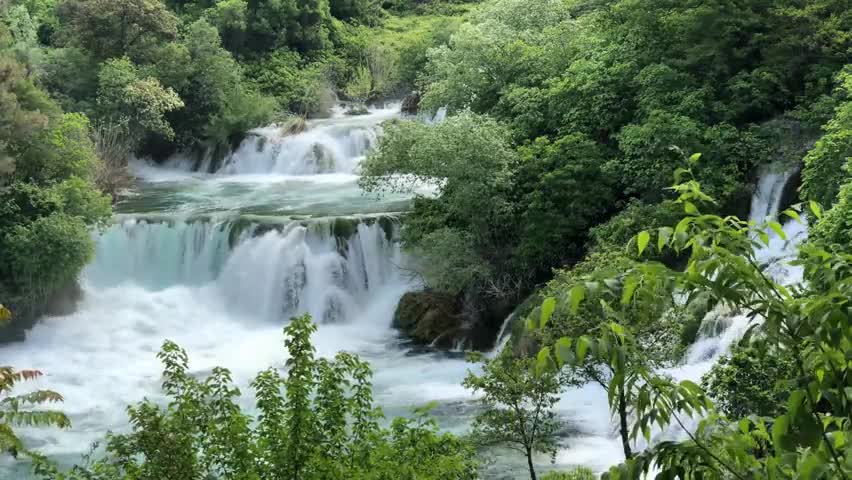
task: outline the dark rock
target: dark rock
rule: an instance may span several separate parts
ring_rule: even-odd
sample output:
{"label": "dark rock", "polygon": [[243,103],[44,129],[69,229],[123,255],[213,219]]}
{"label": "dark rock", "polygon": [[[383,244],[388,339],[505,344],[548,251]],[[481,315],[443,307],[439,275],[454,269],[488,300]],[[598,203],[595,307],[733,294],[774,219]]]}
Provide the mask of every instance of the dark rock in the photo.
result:
{"label": "dark rock", "polygon": [[421,94],[417,91],[413,91],[403,99],[401,107],[401,112],[405,114],[412,115],[416,115],[419,111],[420,104],[421,100]]}
{"label": "dark rock", "polygon": [[39,300],[21,301],[10,301],[5,305],[12,313],[12,320],[6,325],[0,327],[0,344],[23,341],[26,337],[26,332],[34,327],[43,316],[64,316],[72,314],[77,310],[77,306],[84,296],[83,290],[75,280],[67,285],[45,298]]}
{"label": "dark rock", "polygon": [[453,348],[463,337],[462,323],[459,306],[456,300],[453,296],[428,290],[406,293],[401,299],[396,310],[393,321],[393,326],[398,329],[416,345],[432,345],[437,348]]}

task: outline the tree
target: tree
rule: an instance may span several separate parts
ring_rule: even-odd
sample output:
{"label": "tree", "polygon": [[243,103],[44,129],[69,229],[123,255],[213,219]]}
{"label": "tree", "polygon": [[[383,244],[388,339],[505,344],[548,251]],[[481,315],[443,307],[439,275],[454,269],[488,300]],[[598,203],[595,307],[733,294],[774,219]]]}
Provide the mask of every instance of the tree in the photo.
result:
{"label": "tree", "polygon": [[331,15],[338,19],[356,22],[366,25],[375,25],[380,22],[382,13],[381,2],[377,0],[329,0],[330,11]]}
{"label": "tree", "polygon": [[537,476],[533,462],[533,453],[543,453],[555,456],[556,450],[555,434],[559,425],[552,407],[558,402],[561,388],[559,376],[556,372],[536,369],[536,359],[515,356],[509,345],[496,357],[484,362],[481,376],[470,371],[462,384],[476,393],[483,392],[479,401],[484,410],[476,415],[473,425],[473,435],[477,442],[484,446],[502,445],[521,452],[526,458],[531,480],[536,480]]}
{"label": "tree", "polygon": [[788,398],[788,393],[794,377],[795,366],[790,358],[775,346],[767,345],[765,341],[758,339],[734,347],[730,354],[722,358],[702,380],[702,387],[714,401],[717,409],[731,418],[743,418],[753,414],[764,417],[774,417],[783,412],[783,407]]}
{"label": "tree", "polygon": [[609,213],[614,197],[610,180],[600,169],[606,159],[601,147],[583,135],[567,135],[554,142],[544,138],[537,139],[534,143],[519,149],[520,160],[515,180],[521,223],[520,242],[518,249],[521,262],[529,268],[548,268],[552,265],[562,264],[581,255],[586,234],[590,227]]}
{"label": "tree", "polygon": [[64,0],[56,6],[62,27],[59,34],[67,45],[80,45],[101,60],[126,56],[134,59],[145,57],[147,49],[159,43],[174,39],[177,35],[178,19],[161,0]]}
{"label": "tree", "polygon": [[510,218],[511,212],[508,195],[511,178],[510,165],[514,164],[517,157],[509,142],[508,130],[502,125],[488,117],[465,112],[436,125],[404,120],[388,124],[377,148],[361,165],[362,173],[360,184],[369,192],[397,192],[414,193],[422,185],[435,185],[438,193],[434,199],[420,199],[416,202],[407,229],[402,233],[406,248],[417,249],[429,258],[432,245],[426,238],[432,234],[444,241],[434,243],[439,247],[447,245],[450,240],[467,246],[478,255],[470,258],[470,267],[462,271],[479,271],[483,260],[492,267],[499,278],[508,256],[504,252],[512,227]]}
{"label": "tree", "polygon": [[88,119],[82,114],[65,114],[24,75],[23,67],[0,53],[0,136],[0,248],[4,252],[0,262],[0,296],[17,312],[15,323],[30,323],[50,296],[73,281],[94,253],[94,245],[88,226],[103,226],[111,214],[110,199],[98,192],[92,183],[98,160],[91,140]]}
{"label": "tree", "polygon": [[134,151],[148,134],[163,136],[168,139],[174,138],[175,133],[165,115],[184,106],[183,102],[175,91],[170,88],[163,88],[159,81],[151,77],[141,79],[137,67],[126,58],[108,60],[102,65],[99,75],[97,106],[99,120],[105,124],[121,126],[126,130],[127,142]]}
{"label": "tree", "polygon": [[[826,245],[832,245],[840,251],[847,249],[852,245],[852,176],[850,176],[850,180],[840,188],[837,201],[831,209],[826,212],[824,217],[819,220],[816,225],[812,228],[811,233],[816,240]],[[847,164],[846,170],[852,169],[852,159]]]}

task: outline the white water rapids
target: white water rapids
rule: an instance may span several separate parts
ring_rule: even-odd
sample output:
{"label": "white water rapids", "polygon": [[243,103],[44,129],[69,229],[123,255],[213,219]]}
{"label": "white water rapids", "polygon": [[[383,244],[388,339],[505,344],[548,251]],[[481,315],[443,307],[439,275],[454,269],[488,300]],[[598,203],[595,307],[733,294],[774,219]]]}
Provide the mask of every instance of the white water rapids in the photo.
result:
{"label": "white water rapids", "polygon": [[[357,166],[380,133],[379,123],[399,114],[396,108],[375,110],[363,117],[338,117],[311,123],[305,133],[286,137],[274,128],[257,129],[212,175],[187,171],[189,163],[175,158],[167,169],[139,163],[135,166],[143,182],[136,196],[120,205],[115,224],[97,237],[97,256],[80,278],[85,295],[75,314],[44,319],[27,336],[26,341],[0,347],[0,363],[42,370],[47,375],[32,386],[54,389],[66,396],[62,409],[72,417],[72,430],[21,429],[29,445],[68,464],[109,430],[126,430],[125,407],[146,397],[158,400],[161,366],[154,357],[165,339],[174,340],[188,351],[192,371],[202,374],[219,365],[230,368],[246,396],[251,392],[246,386],[258,371],[285,361],[281,327],[290,316],[309,312],[320,325],[314,340],[319,355],[330,356],[341,350],[357,353],[372,364],[376,399],[388,416],[400,415],[434,400],[440,403],[435,413],[444,428],[464,432],[470,420],[472,395],[460,385],[470,365],[457,357],[439,354],[409,354],[390,324],[399,297],[415,286],[398,267],[406,262],[396,239],[397,213],[408,208],[409,198],[390,196],[380,200],[362,195],[357,186]],[[573,431],[563,439],[556,466],[585,465],[599,471],[623,460],[602,390],[590,386],[565,392],[558,411]],[[670,371],[675,377],[697,379],[743,333],[745,318],[723,315],[726,328],[720,337],[702,338],[692,348],[683,366]],[[776,212],[786,176],[769,172],[762,177],[752,210],[759,219]],[[488,470],[488,478],[524,478],[526,468],[519,456],[501,453],[496,466]],[[774,264],[791,254],[790,243],[774,239],[761,257]],[[25,464],[2,460],[0,478],[25,478]],[[791,238],[804,236],[803,227],[787,224]],[[775,273],[794,280],[797,273],[776,269]],[[548,458],[540,458],[542,468],[551,468]]]}

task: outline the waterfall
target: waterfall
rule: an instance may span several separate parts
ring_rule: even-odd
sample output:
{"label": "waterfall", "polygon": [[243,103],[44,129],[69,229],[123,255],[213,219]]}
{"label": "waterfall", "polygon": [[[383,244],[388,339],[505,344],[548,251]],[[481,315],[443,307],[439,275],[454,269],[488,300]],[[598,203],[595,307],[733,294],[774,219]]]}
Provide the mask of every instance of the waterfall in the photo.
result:
{"label": "waterfall", "polygon": [[199,159],[183,154],[176,155],[167,161],[168,167],[175,170],[209,172],[221,175],[282,175],[357,174],[358,164],[376,144],[381,131],[382,122],[400,117],[400,104],[393,104],[383,108],[372,108],[366,115],[345,116],[339,110],[331,119],[307,120],[304,131],[292,132],[276,124],[250,130],[245,138],[235,150],[225,153],[223,158],[215,159],[216,152],[206,151]]}
{"label": "waterfall", "polygon": [[271,231],[242,243],[233,251],[217,282],[223,296],[228,302],[229,307],[253,316],[270,319],[287,318],[304,313],[310,313],[316,321],[322,323],[349,322],[368,302],[373,294],[391,282],[403,283],[395,266],[402,262],[399,246],[377,221],[370,224],[359,222],[349,238],[336,236],[329,223],[309,226],[292,225],[282,231]]}
{"label": "waterfall", "polygon": [[319,322],[344,322],[369,300],[370,293],[393,281],[399,282],[397,266],[403,262],[396,236],[398,231],[397,220],[392,217],[363,217],[307,221],[292,221],[279,224],[255,224],[240,219],[215,221],[206,219],[184,221],[162,221],[130,218],[119,222],[98,236],[96,259],[84,272],[84,278],[93,285],[103,287],[126,283],[156,291],[179,285],[198,286],[214,284],[231,309],[271,320],[286,318],[308,312]]}
{"label": "waterfall", "polygon": [[202,285],[215,279],[230,251],[231,236],[237,232],[233,223],[206,221],[161,221],[131,218],[119,221],[97,237],[95,260],[83,271],[83,277],[94,285],[107,286],[129,281],[150,289],[162,289],[179,284]]}

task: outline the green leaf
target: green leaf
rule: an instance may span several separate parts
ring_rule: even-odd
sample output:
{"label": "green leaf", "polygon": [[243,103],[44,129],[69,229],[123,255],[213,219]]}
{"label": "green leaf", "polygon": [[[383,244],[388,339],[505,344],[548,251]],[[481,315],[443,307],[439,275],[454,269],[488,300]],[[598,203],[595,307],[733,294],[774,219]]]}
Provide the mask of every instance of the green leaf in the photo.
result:
{"label": "green leaf", "polygon": [[667,244],[671,237],[673,230],[671,227],[663,227],[658,230],[658,240],[657,244],[658,248],[658,251],[662,252],[663,247]]}
{"label": "green leaf", "polygon": [[818,220],[822,218],[822,210],[819,204],[815,201],[811,200],[809,204],[810,209]]}
{"label": "green leaf", "polygon": [[638,234],[637,239],[638,252],[641,257],[648,244],[650,240],[650,235],[648,231],[643,231]]}
{"label": "green leaf", "polygon": [[776,455],[781,456],[784,437],[788,430],[789,424],[787,415],[781,415],[775,419],[775,421],[772,427],[772,433],[773,443],[776,449]]}
{"label": "green leaf", "polygon": [[699,213],[698,209],[697,208],[692,202],[686,201],[684,203],[684,210],[687,214],[694,215],[698,215]]}
{"label": "green leaf", "polygon": [[798,478],[810,480],[816,480],[823,477],[828,468],[828,464],[823,459],[811,452],[806,452],[805,457],[800,463],[798,470]]}
{"label": "green leaf", "polygon": [[571,288],[569,292],[570,305],[570,309],[572,314],[576,314],[579,308],[580,303],[584,300],[586,291],[585,286],[581,284],[578,284]]}
{"label": "green leaf", "polygon": [[805,396],[805,392],[801,390],[795,390],[790,396],[787,406],[788,408],[788,415],[792,418],[796,418],[800,412],[800,408],[803,404]]}
{"label": "green leaf", "polygon": [[552,297],[547,297],[543,302],[541,307],[540,324],[540,328],[544,329],[551,318],[554,312],[556,305],[556,299]]}
{"label": "green leaf", "polygon": [[760,239],[764,245],[769,246],[770,242],[768,234],[764,231],[760,229],[757,233]]}
{"label": "green leaf", "polygon": [[636,276],[631,276],[626,279],[623,287],[623,291],[621,300],[622,304],[626,305],[630,303],[633,297],[635,291],[639,283],[639,278]]}
{"label": "green leaf", "polygon": [[800,215],[795,210],[791,209],[788,209],[781,213],[790,218],[795,220],[801,224],[802,223]]}
{"label": "green leaf", "polygon": [[766,224],[778,235],[778,237],[785,241],[787,240],[787,237],[780,223],[774,221],[770,221]]}
{"label": "green leaf", "polygon": [[551,360],[549,347],[544,347],[538,352],[536,366],[539,371],[543,371],[549,368]]}
{"label": "green leaf", "polygon": [[572,363],[574,359],[573,357],[573,353],[571,349],[572,343],[572,339],[567,337],[563,337],[558,340],[555,345],[555,355],[557,359],[561,364]]}
{"label": "green leaf", "polygon": [[697,163],[700,159],[702,155],[701,153],[695,153],[689,157],[688,162],[691,166]]}
{"label": "green leaf", "polygon": [[577,339],[576,344],[576,359],[578,363],[582,363],[584,360],[589,347],[591,342],[590,338],[586,336],[582,336]]}

